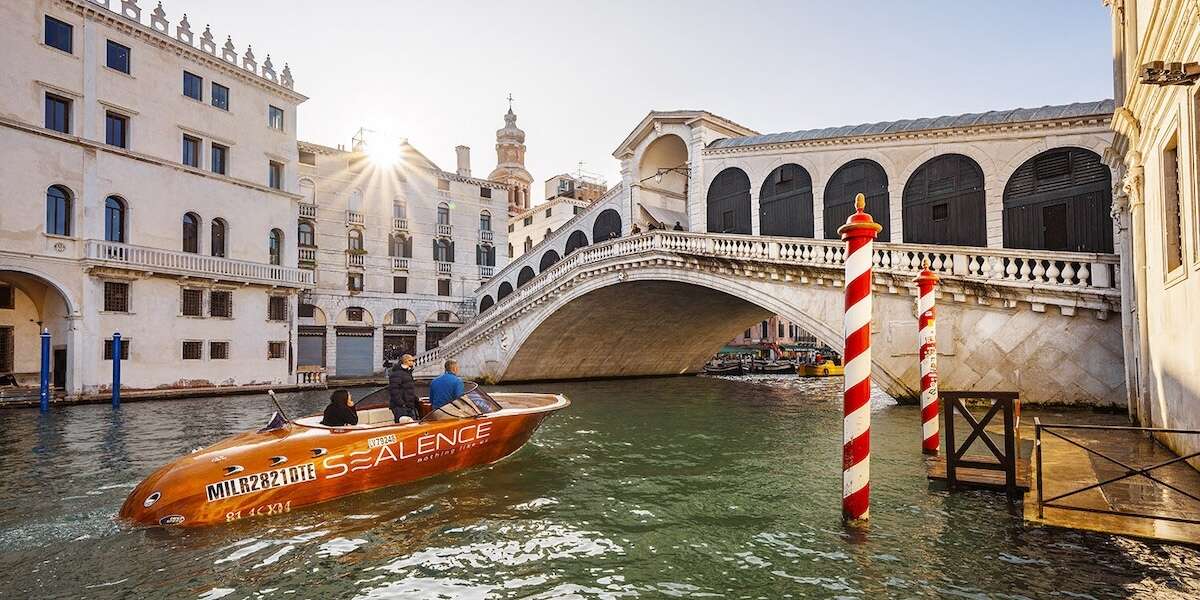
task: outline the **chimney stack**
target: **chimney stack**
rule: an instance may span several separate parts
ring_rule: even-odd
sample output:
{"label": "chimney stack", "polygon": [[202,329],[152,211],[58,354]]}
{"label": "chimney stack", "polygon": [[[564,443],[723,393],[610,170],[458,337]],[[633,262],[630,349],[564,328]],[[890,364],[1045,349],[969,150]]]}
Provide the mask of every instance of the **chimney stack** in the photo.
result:
{"label": "chimney stack", "polygon": [[464,177],[471,177],[470,166],[470,148],[464,145],[460,145],[455,148],[457,156],[457,174]]}

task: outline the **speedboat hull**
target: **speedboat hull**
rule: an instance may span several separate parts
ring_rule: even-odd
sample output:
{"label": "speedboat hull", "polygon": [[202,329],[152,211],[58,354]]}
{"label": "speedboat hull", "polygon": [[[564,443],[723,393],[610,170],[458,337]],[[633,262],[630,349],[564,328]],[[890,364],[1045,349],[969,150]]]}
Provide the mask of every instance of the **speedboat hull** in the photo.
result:
{"label": "speedboat hull", "polygon": [[797,369],[800,377],[818,377],[841,376],[844,374],[844,367],[836,364],[831,361],[826,361],[821,365],[809,364],[800,365]]}
{"label": "speedboat hull", "polygon": [[360,411],[360,425],[334,428],[319,425],[320,416],[303,418],[275,429],[243,433],[177,459],[156,471],[134,489],[122,507],[118,518],[139,526],[203,526],[251,518],[278,516],[302,507],[361,492],[408,483],[440,474],[492,463],[510,455],[526,443],[547,416],[570,404],[564,396],[543,394],[495,394],[496,400],[504,409],[476,417],[394,424],[386,407],[373,409],[382,423],[361,423],[365,411]]}

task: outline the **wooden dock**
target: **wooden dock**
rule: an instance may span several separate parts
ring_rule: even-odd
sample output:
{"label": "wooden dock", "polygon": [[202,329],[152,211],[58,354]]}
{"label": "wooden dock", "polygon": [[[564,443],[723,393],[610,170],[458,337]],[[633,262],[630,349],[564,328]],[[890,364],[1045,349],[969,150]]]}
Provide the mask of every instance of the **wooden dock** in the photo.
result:
{"label": "wooden dock", "polygon": [[[1005,492],[1007,488],[1005,471],[999,470],[988,470],[965,467],[960,466],[957,470],[957,478],[956,487],[963,489],[978,489],[1001,492]],[[927,476],[930,481],[943,486],[948,486],[946,471],[946,460],[944,456],[940,455],[926,459]],[[1017,489],[1023,493],[1031,490],[1030,477],[1030,465],[1028,459],[1020,458],[1017,464]]]}

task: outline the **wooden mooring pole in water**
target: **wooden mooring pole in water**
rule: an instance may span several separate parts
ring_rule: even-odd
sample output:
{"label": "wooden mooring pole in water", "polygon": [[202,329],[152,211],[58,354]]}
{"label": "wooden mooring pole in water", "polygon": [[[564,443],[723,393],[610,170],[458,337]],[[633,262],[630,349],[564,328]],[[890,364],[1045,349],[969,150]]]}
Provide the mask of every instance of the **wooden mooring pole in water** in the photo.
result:
{"label": "wooden mooring pole in water", "polygon": [[929,258],[923,258],[922,269],[915,279],[919,290],[917,302],[919,333],[919,352],[921,383],[922,451],[926,454],[939,454],[939,406],[936,347],[935,301],[938,277],[930,268]]}
{"label": "wooden mooring pole in water", "polygon": [[847,523],[864,522],[869,518],[870,432],[870,373],[871,369],[870,334],[872,315],[872,267],[873,241],[882,228],[865,210],[865,196],[859,193],[855,200],[856,210],[837,231],[847,243],[847,252],[845,260],[844,371],[843,476],[843,521]]}

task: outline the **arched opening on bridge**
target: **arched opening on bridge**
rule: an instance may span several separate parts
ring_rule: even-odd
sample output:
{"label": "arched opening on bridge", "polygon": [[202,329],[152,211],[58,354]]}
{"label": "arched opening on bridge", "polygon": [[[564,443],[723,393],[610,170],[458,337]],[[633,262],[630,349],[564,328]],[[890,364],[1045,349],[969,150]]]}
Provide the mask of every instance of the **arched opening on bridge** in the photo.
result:
{"label": "arched opening on bridge", "polygon": [[[689,182],[689,163],[687,143],[680,137],[673,134],[663,134],[650,143],[643,153],[638,167],[636,199],[642,212],[632,217],[634,223],[644,220],[661,221],[671,228],[677,220],[688,230],[687,197]],[[593,237],[593,241],[603,241],[602,239]]]}
{"label": "arched opening on bridge", "polygon": [[490,309],[495,305],[495,301],[493,299],[490,295],[486,295],[480,300],[479,309],[480,314]]}
{"label": "arched opening on bridge", "polygon": [[569,235],[565,245],[564,256],[568,255],[576,250],[583,248],[589,245],[586,235],[582,230],[575,230]]}
{"label": "arched opening on bridge", "polygon": [[745,172],[734,166],[720,172],[713,180],[707,192],[707,231],[713,233],[752,234],[751,215],[750,181]]}
{"label": "arched opening on bridge", "polygon": [[807,170],[798,165],[789,163],[776,168],[767,177],[763,183],[760,192],[760,231],[762,235],[801,237],[811,238],[814,234],[813,194],[811,177]]}
{"label": "arched opening on bridge", "polygon": [[544,253],[539,262],[539,273],[544,271],[560,260],[558,253],[555,250],[551,249]]}
{"label": "arched opening on bridge", "polygon": [[518,288],[534,278],[536,274],[532,267],[527,265],[520,270],[517,280],[517,286]]}
{"label": "arched opening on bridge", "polygon": [[[72,389],[76,388],[71,367],[72,353],[78,351],[70,345],[70,317],[72,308],[66,294],[55,284],[37,275],[13,270],[0,270],[0,375],[10,376],[18,386],[37,387],[40,382],[41,360],[41,331],[46,328],[51,333],[50,382],[54,388]],[[105,309],[129,310],[128,282],[104,282]],[[111,332],[103,332],[105,361],[111,360]],[[129,348],[122,348],[122,355],[128,358]]]}
{"label": "arched opening on bridge", "polygon": [[866,196],[866,210],[883,228],[876,239],[882,242],[890,241],[890,218],[887,174],[881,165],[869,159],[855,159],[842,166],[835,172],[826,185],[824,197],[823,221],[825,239],[840,239],[837,230],[855,210],[854,199],[859,192]]}
{"label": "arched opening on bridge", "polygon": [[620,214],[615,210],[610,208],[604,210],[597,216],[592,229],[592,237],[593,241],[599,242],[620,237],[622,224]]}
{"label": "arched opening on bridge", "polygon": [[903,239],[905,243],[939,244],[966,246],[987,246],[985,186],[983,171],[975,161],[965,155],[945,153],[924,163],[914,172],[905,185],[902,201],[903,213]]}
{"label": "arched opening on bridge", "polygon": [[1082,148],[1064,147],[1045,151],[1023,163],[1007,181],[1003,198],[1003,239],[1005,248],[1107,253],[1113,252],[1111,172],[1096,153]]}
{"label": "arched opening on bridge", "polygon": [[513,286],[507,282],[502,282],[498,288],[497,295],[497,302],[504,300],[505,298],[513,292]]}

